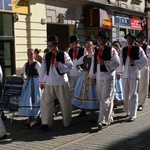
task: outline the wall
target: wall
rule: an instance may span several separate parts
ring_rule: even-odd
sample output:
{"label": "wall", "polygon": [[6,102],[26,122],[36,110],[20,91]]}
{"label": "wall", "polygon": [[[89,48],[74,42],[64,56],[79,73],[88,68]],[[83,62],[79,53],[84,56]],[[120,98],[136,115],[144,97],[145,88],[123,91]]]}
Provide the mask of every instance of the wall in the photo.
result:
{"label": "wall", "polygon": [[41,24],[41,20],[42,18],[46,18],[45,3],[45,1],[43,0],[33,0],[31,1],[30,2],[30,6],[29,15],[19,15],[19,21],[15,22],[14,26],[15,32],[15,42],[16,60],[16,74],[19,74],[20,70],[24,64],[27,60],[27,49],[30,48],[38,48],[42,50],[42,52],[40,53],[43,57],[44,52],[43,52],[46,47],[46,41],[47,35],[46,28],[46,24]]}

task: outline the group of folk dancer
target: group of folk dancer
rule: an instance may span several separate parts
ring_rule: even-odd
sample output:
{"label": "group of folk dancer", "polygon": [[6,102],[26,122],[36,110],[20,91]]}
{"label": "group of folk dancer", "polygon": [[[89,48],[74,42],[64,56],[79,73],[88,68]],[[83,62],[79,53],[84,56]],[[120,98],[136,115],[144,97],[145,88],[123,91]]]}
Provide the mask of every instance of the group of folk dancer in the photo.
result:
{"label": "group of folk dancer", "polygon": [[[124,109],[128,117],[128,121],[135,121],[137,114],[137,110],[142,110],[148,93],[149,71],[150,46],[144,43],[145,35],[141,30],[136,37],[130,32],[123,37],[126,39],[127,45],[122,48],[118,41],[114,41],[111,46],[106,44],[110,39],[107,32],[103,31],[100,31],[97,36],[98,47],[94,46],[92,36],[87,37],[85,47],[80,47],[80,38],[76,35],[71,35],[68,42],[70,47],[67,51],[62,51],[58,49],[59,44],[58,37],[54,35],[50,36],[47,42],[49,51],[43,55],[41,65],[35,58],[33,49],[27,50],[28,60],[24,65],[21,71],[21,74],[24,79],[24,83],[20,100],[18,115],[28,117],[25,123],[29,128],[33,117],[41,118],[42,125],[40,127],[41,130],[48,130],[53,124],[54,100],[58,98],[62,113],[64,127],[69,127],[72,122],[72,111],[73,107],[81,109],[81,113],[78,115],[82,115],[89,111],[92,119],[97,121],[97,125],[99,130],[109,125],[113,122],[113,115],[114,99],[124,100]],[[99,111],[98,120],[95,115],[95,111]]]}

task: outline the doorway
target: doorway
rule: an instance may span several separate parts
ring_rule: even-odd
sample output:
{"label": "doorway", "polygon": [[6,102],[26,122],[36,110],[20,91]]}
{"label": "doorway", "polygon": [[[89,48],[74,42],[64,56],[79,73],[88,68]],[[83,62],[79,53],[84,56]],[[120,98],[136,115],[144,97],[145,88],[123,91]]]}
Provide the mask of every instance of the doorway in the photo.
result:
{"label": "doorway", "polygon": [[14,41],[12,40],[1,40],[0,38],[0,64],[2,68],[3,72],[3,77],[4,79],[7,75],[11,75],[15,73],[15,60],[14,56],[15,58],[14,49]]}

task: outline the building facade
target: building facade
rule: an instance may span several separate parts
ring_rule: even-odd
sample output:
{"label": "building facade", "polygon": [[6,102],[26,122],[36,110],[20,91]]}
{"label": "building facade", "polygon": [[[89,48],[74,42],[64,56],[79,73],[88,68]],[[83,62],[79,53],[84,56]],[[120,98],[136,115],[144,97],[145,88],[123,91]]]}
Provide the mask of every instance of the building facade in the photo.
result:
{"label": "building facade", "polygon": [[68,44],[69,36],[73,34],[79,35],[80,39],[81,45],[84,45],[85,41],[85,37],[89,35],[93,35],[96,39],[97,34],[99,30],[106,30],[111,38],[111,41],[118,40],[124,45],[124,35],[129,31],[136,35],[138,32],[144,28],[143,21],[148,18],[147,16],[147,12],[145,12],[145,6],[148,6],[149,2],[148,0],[144,1],[145,0],[76,0],[78,1],[70,0],[6,0],[0,0],[0,22],[2,22],[0,26],[0,62],[4,71],[4,75],[18,74],[23,65],[27,60],[27,48],[37,48],[43,50],[39,55],[44,55],[44,50],[47,46],[46,41],[49,35],[56,34],[59,38],[59,49],[64,50],[69,46]]}

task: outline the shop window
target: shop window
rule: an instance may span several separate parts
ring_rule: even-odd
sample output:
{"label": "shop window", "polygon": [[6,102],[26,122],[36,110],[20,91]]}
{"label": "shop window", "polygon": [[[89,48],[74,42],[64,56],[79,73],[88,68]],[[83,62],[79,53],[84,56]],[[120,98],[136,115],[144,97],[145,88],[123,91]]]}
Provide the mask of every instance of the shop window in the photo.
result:
{"label": "shop window", "polygon": [[131,4],[135,4],[138,5],[143,1],[141,0],[131,0]]}

